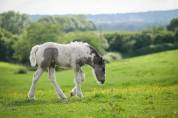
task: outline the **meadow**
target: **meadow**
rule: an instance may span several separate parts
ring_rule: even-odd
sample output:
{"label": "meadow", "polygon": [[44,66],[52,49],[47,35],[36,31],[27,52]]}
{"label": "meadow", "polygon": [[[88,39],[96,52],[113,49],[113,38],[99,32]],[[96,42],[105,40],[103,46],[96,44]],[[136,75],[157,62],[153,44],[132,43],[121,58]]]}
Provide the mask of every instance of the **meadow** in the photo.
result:
{"label": "meadow", "polygon": [[96,81],[92,75],[91,68],[87,66],[84,67],[86,77],[82,87],[84,98],[70,97],[70,92],[74,85],[73,78],[73,71],[71,70],[59,71],[56,73],[58,82],[68,97],[68,100],[59,100],[52,85],[48,79],[47,72],[44,73],[38,83],[36,94],[36,101],[28,100],[27,94],[31,84],[33,72],[31,70],[26,74],[18,74],[14,73],[20,68],[24,67],[21,65],[11,64],[3,62],[0,62],[0,117],[3,118],[68,118],[77,118],[178,118],[178,50],[172,50],[174,51],[169,51],[143,56],[120,60],[107,64],[106,69],[107,72],[106,77],[106,83],[103,85],[97,85]]}

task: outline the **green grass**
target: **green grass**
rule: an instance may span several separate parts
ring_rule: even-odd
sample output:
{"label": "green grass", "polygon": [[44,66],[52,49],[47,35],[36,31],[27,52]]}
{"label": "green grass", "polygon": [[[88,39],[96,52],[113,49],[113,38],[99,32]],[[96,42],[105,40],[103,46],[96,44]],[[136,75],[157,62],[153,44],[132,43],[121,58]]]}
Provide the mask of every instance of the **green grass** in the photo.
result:
{"label": "green grass", "polygon": [[[22,66],[16,65],[0,62],[0,117],[5,118],[33,118],[31,117],[40,118],[97,118],[153,118],[178,118],[178,50],[174,50],[155,54],[117,61],[107,65],[107,78],[106,82],[104,86],[100,86],[96,84],[96,80],[92,78],[91,70],[88,66],[84,67],[86,75],[86,79],[82,85],[82,90],[85,97],[81,99],[77,97],[73,97],[66,100],[58,100],[55,91],[50,82],[47,78],[47,73],[44,73],[42,77],[39,81],[37,88],[36,95],[37,100],[33,101],[29,101],[27,98],[27,94],[31,84],[31,79],[34,72],[29,72],[26,74],[14,74],[18,68],[22,68]],[[73,70],[67,70],[65,71],[57,72],[57,76],[58,82],[61,86],[67,96],[69,97],[70,92],[74,85],[73,82]]]}

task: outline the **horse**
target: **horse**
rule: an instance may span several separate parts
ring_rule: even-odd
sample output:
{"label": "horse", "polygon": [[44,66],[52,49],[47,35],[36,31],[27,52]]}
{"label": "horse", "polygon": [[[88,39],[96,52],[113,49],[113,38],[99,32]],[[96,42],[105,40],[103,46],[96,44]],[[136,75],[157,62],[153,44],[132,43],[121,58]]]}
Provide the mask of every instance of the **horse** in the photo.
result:
{"label": "horse", "polygon": [[93,72],[97,81],[101,84],[104,84],[105,80],[105,62],[103,58],[97,51],[95,51],[97,50],[87,43],[81,42],[73,42],[66,44],[62,44],[51,42],[47,42],[42,44],[33,46],[31,50],[29,59],[30,59],[31,66],[33,67],[37,66],[37,69],[33,76],[32,81],[32,83],[30,89],[28,93],[28,98],[31,99],[35,99],[35,91],[37,82],[42,74],[45,70],[48,70],[48,77],[54,87],[59,98],[63,99],[67,98],[58,84],[56,80],[55,72],[55,68],[56,66],[65,67],[69,67],[73,68],[75,74],[75,78],[74,79],[75,85],[73,89],[71,91],[71,96],[76,96],[83,97],[83,94],[81,90],[81,84],[84,80],[84,75],[83,71],[81,67],[84,65],[88,65],[92,67],[93,68]]}

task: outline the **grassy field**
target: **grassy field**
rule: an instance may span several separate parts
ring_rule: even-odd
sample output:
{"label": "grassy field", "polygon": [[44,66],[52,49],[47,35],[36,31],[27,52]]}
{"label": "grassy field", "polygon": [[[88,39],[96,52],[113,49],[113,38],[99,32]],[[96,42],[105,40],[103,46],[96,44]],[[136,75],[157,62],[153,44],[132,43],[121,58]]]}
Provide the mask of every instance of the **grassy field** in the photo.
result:
{"label": "grassy field", "polygon": [[[96,80],[92,76],[91,70],[88,66],[84,67],[86,78],[82,86],[83,93],[85,97],[81,99],[77,97],[68,98],[68,100],[58,100],[55,91],[50,82],[47,78],[47,73],[44,73],[42,77],[39,81],[36,93],[37,100],[33,101],[29,101],[27,98],[27,94],[31,84],[31,80],[33,72],[29,72],[26,74],[15,74],[15,71],[22,66],[0,62],[0,118],[5,118],[71,118],[128,118],[178,118],[178,50],[174,50],[155,54],[117,61],[107,65],[107,78],[106,82],[104,86],[100,86],[96,84]],[[74,85],[73,82],[73,74],[72,70],[67,70],[65,71],[57,72],[57,76],[58,82],[61,86],[67,96],[69,97],[70,92]]]}

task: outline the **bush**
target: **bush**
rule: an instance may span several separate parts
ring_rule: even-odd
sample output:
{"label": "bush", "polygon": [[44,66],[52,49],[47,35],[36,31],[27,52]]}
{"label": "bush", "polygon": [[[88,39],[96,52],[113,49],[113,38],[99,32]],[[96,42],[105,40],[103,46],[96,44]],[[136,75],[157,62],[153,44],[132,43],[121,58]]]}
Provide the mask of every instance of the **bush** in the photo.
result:
{"label": "bush", "polygon": [[136,43],[136,40],[133,38],[134,34],[135,33],[116,33],[114,34],[109,34],[114,36],[111,36],[107,35],[106,37],[109,44],[108,52],[109,51],[117,51],[123,53],[131,53],[133,51],[135,43]]}
{"label": "bush", "polygon": [[153,43],[156,44],[170,43],[174,43],[175,42],[174,33],[169,31],[162,31],[164,32],[160,32],[156,34],[154,40],[153,38]]}
{"label": "bush", "polygon": [[17,69],[15,73],[18,74],[26,74],[27,73],[27,69],[25,68],[19,68],[18,71]]}
{"label": "bush", "polygon": [[1,13],[0,16],[0,27],[8,31],[9,32],[11,32],[13,34],[18,34],[22,33],[25,28],[29,26],[27,25],[29,25],[31,21],[30,22],[30,17],[28,15],[24,14],[20,14],[17,12],[12,11],[8,11],[8,12]]}
{"label": "bush", "polygon": [[175,36],[175,44],[178,45],[178,28],[176,28],[174,38]]}
{"label": "bush", "polygon": [[61,34],[60,27],[59,29],[58,25],[52,24],[46,22],[42,22],[36,22],[32,24],[28,27],[26,31],[25,31],[19,36],[19,40],[17,41],[16,42],[13,47],[15,51],[14,56],[16,59],[22,63],[26,63],[29,62],[29,57],[30,51],[32,46],[46,42],[57,42],[59,34]]}
{"label": "bush", "polygon": [[98,51],[101,53],[104,53],[106,48],[108,47],[108,44],[105,38],[100,36],[96,33],[92,32],[70,32],[72,33],[68,33],[63,36],[65,37],[62,37],[60,41],[62,42],[60,43],[68,43],[74,41],[79,41],[86,42],[92,46]]}
{"label": "bush", "polygon": [[104,56],[105,61],[108,63],[113,61],[122,59],[122,55],[119,53],[114,52],[110,52],[105,55]]}
{"label": "bush", "polygon": [[105,34],[105,38],[106,38],[109,44],[109,48],[106,50],[110,51],[119,52],[123,55],[128,57],[129,56],[134,56],[142,54],[146,54],[160,51],[173,49],[178,48],[178,29],[174,29],[176,30],[174,32],[166,30],[165,28],[159,27],[157,28],[153,28],[153,29],[135,33],[113,33]]}
{"label": "bush", "polygon": [[174,18],[173,18],[170,23],[167,27],[167,29],[171,31],[175,31],[176,28],[178,28],[178,17]]}
{"label": "bush", "polygon": [[18,39],[18,37],[9,32],[4,29],[0,28],[0,61],[10,61],[10,62],[14,60],[13,55],[14,51],[13,49],[13,45]]}
{"label": "bush", "polygon": [[151,45],[152,43],[151,35],[147,33],[142,32],[142,33],[135,34],[133,37],[133,39],[137,40],[136,41],[135,46],[134,44],[135,49],[137,49],[145,47]]}
{"label": "bush", "polygon": [[134,55],[142,55],[146,54],[153,53],[161,51],[174,49],[178,48],[178,46],[171,43],[165,43],[163,44],[151,45],[140,49],[136,50]]}

